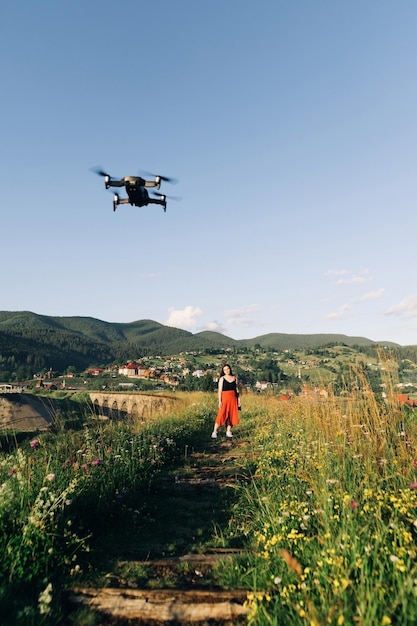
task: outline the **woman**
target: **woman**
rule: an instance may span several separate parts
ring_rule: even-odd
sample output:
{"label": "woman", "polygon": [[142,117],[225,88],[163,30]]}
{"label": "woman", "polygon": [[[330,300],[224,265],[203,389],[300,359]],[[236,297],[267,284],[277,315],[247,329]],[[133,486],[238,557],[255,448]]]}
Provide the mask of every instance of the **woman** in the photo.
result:
{"label": "woman", "polygon": [[219,408],[211,438],[217,438],[217,431],[219,427],[226,425],[226,437],[233,437],[232,430],[232,426],[236,426],[239,422],[239,416],[238,411],[240,408],[240,400],[237,377],[233,375],[232,370],[229,364],[224,364],[221,370],[218,385]]}

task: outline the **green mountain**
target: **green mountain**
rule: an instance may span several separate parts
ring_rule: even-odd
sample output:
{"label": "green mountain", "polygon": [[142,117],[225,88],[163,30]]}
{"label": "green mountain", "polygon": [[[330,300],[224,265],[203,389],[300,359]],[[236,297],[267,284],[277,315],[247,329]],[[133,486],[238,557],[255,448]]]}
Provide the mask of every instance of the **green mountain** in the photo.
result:
{"label": "green mountain", "polygon": [[332,344],[344,344],[348,346],[373,346],[380,345],[390,347],[399,347],[399,344],[391,342],[376,342],[363,337],[353,337],[342,334],[291,334],[271,333],[247,340],[243,341],[247,347],[253,347],[258,344],[261,348],[272,348],[277,350],[294,349],[310,349]]}
{"label": "green mountain", "polygon": [[216,332],[205,331],[194,334],[181,329],[169,327],[151,320],[142,320],[129,323],[112,323],[89,317],[57,317],[41,315],[27,311],[20,312],[0,311],[0,373],[14,371],[19,368],[25,369],[26,377],[45,368],[62,371],[71,365],[80,370],[95,366],[124,361],[146,355],[167,355],[200,350],[218,350],[260,347],[264,349],[306,349],[340,343],[350,346],[376,346],[380,344],[390,347],[400,347],[392,342],[375,342],[362,337],[351,337],[340,334],[313,334],[309,335],[273,333],[245,340],[236,340]]}

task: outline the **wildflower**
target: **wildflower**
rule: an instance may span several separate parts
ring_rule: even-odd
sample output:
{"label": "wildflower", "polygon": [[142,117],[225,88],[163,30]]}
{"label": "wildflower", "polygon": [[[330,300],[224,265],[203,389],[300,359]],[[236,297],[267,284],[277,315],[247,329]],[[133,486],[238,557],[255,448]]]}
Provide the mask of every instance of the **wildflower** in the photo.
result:
{"label": "wildflower", "polygon": [[352,500],[350,504],[351,509],[353,510],[357,508],[358,506],[358,502],[354,500]]}
{"label": "wildflower", "polygon": [[97,458],[92,461],[91,465],[96,466],[97,466],[101,463],[101,459]]}
{"label": "wildflower", "polygon": [[50,482],[54,480],[55,479],[55,475],[54,473],[50,473],[46,475],[46,480],[50,481]]}
{"label": "wildflower", "polygon": [[49,582],[45,589],[40,593],[38,598],[39,610],[40,614],[43,615],[49,614],[51,610],[50,605],[52,601],[52,584],[53,583]]}
{"label": "wildflower", "polygon": [[413,483],[409,483],[411,484],[409,485],[410,489],[417,489],[417,482],[411,482]]}
{"label": "wildflower", "polygon": [[8,476],[11,476],[15,474],[17,470],[16,466],[12,467],[8,473]]}
{"label": "wildflower", "polygon": [[35,438],[36,439],[31,440],[30,442],[30,446],[33,450],[34,449],[38,448],[40,444],[39,440]]}

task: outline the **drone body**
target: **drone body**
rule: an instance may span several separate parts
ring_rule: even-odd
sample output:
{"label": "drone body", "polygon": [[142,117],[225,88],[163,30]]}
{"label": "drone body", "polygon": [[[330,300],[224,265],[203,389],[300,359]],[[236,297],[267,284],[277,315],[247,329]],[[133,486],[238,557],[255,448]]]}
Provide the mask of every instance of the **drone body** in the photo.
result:
{"label": "drone body", "polygon": [[115,211],[117,206],[123,204],[128,204],[139,207],[146,206],[149,204],[154,204],[161,205],[166,213],[166,204],[167,196],[160,194],[155,194],[155,196],[149,196],[147,188],[153,188],[160,189],[161,181],[172,182],[176,182],[169,178],[158,175],[154,175],[154,180],[146,180],[139,176],[126,176],[120,179],[116,179],[101,170],[95,170],[97,174],[103,176],[106,189],[113,187],[125,187],[128,198],[120,198],[116,192],[113,197],[113,211]]}

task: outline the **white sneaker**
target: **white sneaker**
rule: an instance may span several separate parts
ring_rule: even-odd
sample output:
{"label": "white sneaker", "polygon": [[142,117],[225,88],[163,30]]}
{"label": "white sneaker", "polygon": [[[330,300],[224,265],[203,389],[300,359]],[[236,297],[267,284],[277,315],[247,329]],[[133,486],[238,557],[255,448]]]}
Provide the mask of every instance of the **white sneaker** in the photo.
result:
{"label": "white sneaker", "polygon": [[215,431],[213,431],[211,435],[211,438],[215,439],[216,437],[217,439],[217,432]]}
{"label": "white sneaker", "polygon": [[226,437],[232,438],[233,436],[232,432],[231,431],[227,431],[226,433]]}

